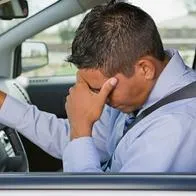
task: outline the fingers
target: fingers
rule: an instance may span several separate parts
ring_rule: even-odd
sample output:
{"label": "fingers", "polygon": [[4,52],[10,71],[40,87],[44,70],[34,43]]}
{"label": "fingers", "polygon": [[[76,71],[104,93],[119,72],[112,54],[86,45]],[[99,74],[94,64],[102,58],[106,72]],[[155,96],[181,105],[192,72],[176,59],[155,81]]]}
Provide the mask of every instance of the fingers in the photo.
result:
{"label": "fingers", "polygon": [[114,78],[111,78],[105,82],[100,91],[99,96],[102,103],[105,103],[107,99],[108,96],[116,86],[118,81],[117,80],[117,79],[113,77]]}

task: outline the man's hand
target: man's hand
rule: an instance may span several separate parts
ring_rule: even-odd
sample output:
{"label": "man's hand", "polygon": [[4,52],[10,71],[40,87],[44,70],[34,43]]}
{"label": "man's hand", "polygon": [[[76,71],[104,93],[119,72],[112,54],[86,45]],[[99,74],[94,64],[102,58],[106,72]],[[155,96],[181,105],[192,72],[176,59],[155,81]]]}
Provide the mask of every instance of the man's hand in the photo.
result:
{"label": "man's hand", "polygon": [[0,92],[0,108],[1,108],[3,104],[6,97],[6,93],[5,93],[1,91]]}
{"label": "man's hand", "polygon": [[80,78],[78,78],[76,85],[69,90],[69,94],[67,97],[65,106],[71,128],[71,139],[78,138],[78,137],[91,136],[92,134],[92,127],[95,121],[97,121],[100,117],[104,106],[107,100],[108,96],[115,87],[117,83],[117,79],[115,78],[111,78],[106,81],[102,87],[99,93],[95,93],[91,91],[86,83]]}

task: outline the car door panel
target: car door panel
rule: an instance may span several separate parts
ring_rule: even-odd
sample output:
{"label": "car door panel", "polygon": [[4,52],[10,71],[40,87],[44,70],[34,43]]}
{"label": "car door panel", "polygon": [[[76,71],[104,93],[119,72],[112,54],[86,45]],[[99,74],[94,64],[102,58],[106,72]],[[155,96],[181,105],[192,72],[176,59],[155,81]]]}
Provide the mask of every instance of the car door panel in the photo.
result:
{"label": "car door panel", "polygon": [[62,118],[66,118],[65,104],[66,96],[68,95],[69,89],[70,87],[74,85],[75,81],[75,76],[71,76],[73,77],[54,77],[46,78],[48,77],[42,78],[30,78],[29,80],[29,84],[26,88],[27,91],[31,100],[32,104],[36,105],[39,109],[48,112],[55,114],[56,114],[57,117]]}
{"label": "car door panel", "polygon": [[[28,85],[23,85],[27,92],[30,98],[32,104],[37,106],[40,110],[48,112],[55,114],[58,118],[66,118],[65,103],[66,97],[68,94],[70,87],[74,85],[75,81],[75,76],[53,77],[31,78],[28,79]],[[45,152],[30,141],[21,135],[20,136],[22,141],[28,157],[29,163],[29,171],[62,171],[62,161],[52,157]],[[36,161],[40,159],[42,161]]]}

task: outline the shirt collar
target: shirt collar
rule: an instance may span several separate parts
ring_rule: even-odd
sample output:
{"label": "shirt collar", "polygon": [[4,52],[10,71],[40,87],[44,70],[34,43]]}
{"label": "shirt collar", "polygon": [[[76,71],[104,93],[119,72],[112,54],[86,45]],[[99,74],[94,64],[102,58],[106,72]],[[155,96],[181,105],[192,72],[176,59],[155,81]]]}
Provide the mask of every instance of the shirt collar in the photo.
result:
{"label": "shirt collar", "polygon": [[166,50],[166,52],[170,57],[171,58],[170,60],[158,78],[156,83],[147,100],[143,106],[141,110],[142,111],[161,99],[166,96],[177,90],[179,87],[179,86],[175,84],[178,82],[180,77],[185,73],[187,69],[182,59],[177,51],[178,50],[170,49],[168,50]]}

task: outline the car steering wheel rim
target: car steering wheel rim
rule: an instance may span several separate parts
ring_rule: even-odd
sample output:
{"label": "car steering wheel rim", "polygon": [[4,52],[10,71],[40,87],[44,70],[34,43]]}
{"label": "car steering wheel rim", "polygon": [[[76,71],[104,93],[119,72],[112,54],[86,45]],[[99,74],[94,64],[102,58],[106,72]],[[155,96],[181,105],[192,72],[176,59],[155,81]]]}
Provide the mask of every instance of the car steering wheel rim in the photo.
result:
{"label": "car steering wheel rim", "polygon": [[25,150],[18,134],[17,131],[9,127],[1,125],[0,136],[0,172],[28,172],[29,170],[29,168],[27,156]]}

